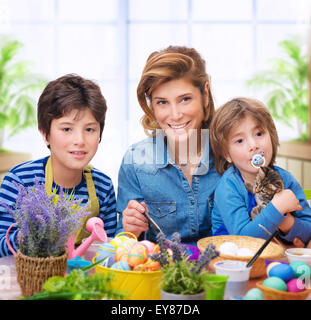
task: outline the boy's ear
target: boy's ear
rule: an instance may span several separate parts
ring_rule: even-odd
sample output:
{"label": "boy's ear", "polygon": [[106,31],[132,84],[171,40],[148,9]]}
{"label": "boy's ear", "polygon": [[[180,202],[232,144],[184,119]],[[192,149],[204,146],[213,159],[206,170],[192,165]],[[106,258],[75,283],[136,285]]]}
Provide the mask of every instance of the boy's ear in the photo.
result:
{"label": "boy's ear", "polygon": [[46,137],[46,133],[40,130],[40,132],[43,138],[44,143],[48,146],[49,146],[49,142]]}

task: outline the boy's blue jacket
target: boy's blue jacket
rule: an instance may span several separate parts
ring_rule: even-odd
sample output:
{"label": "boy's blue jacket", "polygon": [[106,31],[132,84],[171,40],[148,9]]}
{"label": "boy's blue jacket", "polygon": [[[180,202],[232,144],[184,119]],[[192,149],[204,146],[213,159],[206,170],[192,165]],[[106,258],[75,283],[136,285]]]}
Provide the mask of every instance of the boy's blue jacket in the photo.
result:
{"label": "boy's blue jacket", "polygon": [[[247,191],[236,167],[232,166],[222,176],[215,191],[214,204],[212,212],[212,229],[213,235],[224,224],[229,233],[233,235],[240,235],[257,237],[267,239],[270,235],[262,228],[259,225],[263,226],[272,233],[285,218],[270,202],[252,222],[249,215],[250,201],[249,196]],[[305,197],[303,190],[300,185],[292,175],[287,171],[275,165],[274,168],[282,177],[285,189],[291,189],[299,200],[303,210],[301,211],[296,211],[295,221],[293,226],[287,234],[281,236],[286,240],[292,242],[295,237],[299,238],[305,243],[309,241],[311,237],[311,209]]]}

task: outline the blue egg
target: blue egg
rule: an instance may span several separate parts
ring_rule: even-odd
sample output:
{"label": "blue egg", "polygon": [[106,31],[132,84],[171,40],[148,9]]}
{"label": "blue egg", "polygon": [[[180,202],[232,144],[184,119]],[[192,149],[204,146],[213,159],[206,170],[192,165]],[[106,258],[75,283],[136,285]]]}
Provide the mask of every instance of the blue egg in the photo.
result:
{"label": "blue egg", "polygon": [[270,269],[269,273],[269,277],[277,277],[281,279],[286,282],[294,278],[294,271],[292,267],[290,265],[286,264],[278,264]]}
{"label": "blue egg", "polygon": [[111,269],[122,270],[131,270],[131,269],[127,262],[125,261],[121,261],[114,263],[111,267]]}
{"label": "blue egg", "polygon": [[114,255],[116,251],[115,247],[112,244],[108,243],[104,243],[99,246],[97,250],[97,255],[103,257],[100,259],[102,259],[107,256]]}
{"label": "blue egg", "polygon": [[108,268],[110,268],[116,261],[115,262],[115,257],[116,256],[112,255],[108,257],[105,260],[99,264],[103,266],[104,266]]}

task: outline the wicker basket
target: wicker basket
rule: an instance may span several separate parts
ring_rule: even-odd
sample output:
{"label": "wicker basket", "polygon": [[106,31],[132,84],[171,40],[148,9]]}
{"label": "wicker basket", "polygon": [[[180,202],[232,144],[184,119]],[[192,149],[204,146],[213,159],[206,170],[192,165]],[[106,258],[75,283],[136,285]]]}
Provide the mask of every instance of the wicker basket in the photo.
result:
{"label": "wicker basket", "polygon": [[42,291],[42,287],[44,283],[49,277],[54,276],[64,276],[67,268],[67,252],[61,256],[57,257],[52,257],[42,258],[25,256],[18,249],[16,257],[16,262],[17,280],[20,286],[23,297],[28,297]]}
{"label": "wicker basket", "polygon": [[[253,251],[255,254],[265,241],[264,239],[257,238],[245,236],[224,235],[218,236],[203,238],[198,241],[197,246],[202,252],[209,243],[215,244],[217,250],[220,246],[224,242],[232,242],[236,244],[239,248],[247,248]],[[251,279],[260,277],[265,275],[265,266],[264,259],[275,260],[281,258],[284,254],[284,248],[276,243],[270,242],[252,266],[250,273],[250,277]],[[220,256],[212,260],[210,266],[214,271],[214,263],[218,261],[225,260],[236,260],[248,262],[252,257],[250,256],[237,256],[220,254]]]}
{"label": "wicker basket", "polygon": [[311,292],[311,289],[307,289],[301,292],[289,292],[277,290],[272,288],[268,287],[262,285],[263,281],[260,281],[256,283],[256,285],[262,292],[265,300],[305,300]]}

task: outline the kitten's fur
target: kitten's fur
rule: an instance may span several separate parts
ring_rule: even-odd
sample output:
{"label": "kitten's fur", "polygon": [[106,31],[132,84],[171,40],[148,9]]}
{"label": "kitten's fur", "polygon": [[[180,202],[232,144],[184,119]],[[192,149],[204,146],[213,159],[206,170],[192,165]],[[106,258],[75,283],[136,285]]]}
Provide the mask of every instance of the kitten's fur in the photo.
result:
{"label": "kitten's fur", "polygon": [[281,176],[275,171],[269,167],[261,167],[255,179],[255,185],[246,182],[245,185],[246,189],[254,194],[257,206],[252,209],[251,214],[251,220],[253,220],[261,211],[272,199],[274,194],[284,189],[284,185]]}

